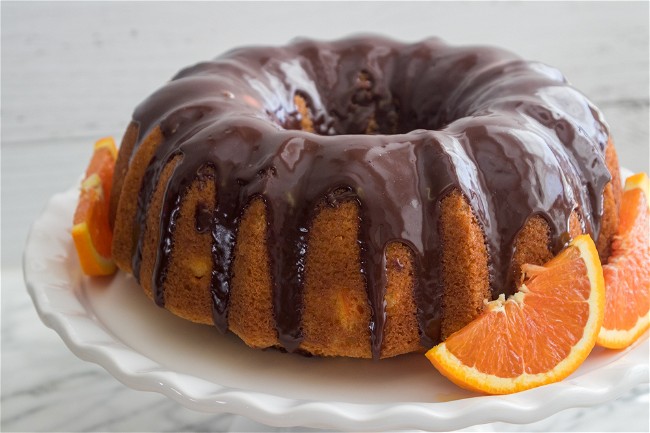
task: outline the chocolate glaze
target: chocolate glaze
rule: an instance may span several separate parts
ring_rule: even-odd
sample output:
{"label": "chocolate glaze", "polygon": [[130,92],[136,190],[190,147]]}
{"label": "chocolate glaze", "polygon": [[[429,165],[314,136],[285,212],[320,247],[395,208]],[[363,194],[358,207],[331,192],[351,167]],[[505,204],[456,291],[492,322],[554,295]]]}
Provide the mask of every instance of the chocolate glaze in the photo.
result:
{"label": "chocolate glaze", "polygon": [[[166,184],[160,221],[160,245],[151,282],[157,304],[164,305],[164,285],[180,203],[191,182],[207,170],[212,172],[217,191],[214,209],[197,208],[196,230],[212,233],[213,266],[211,284],[215,325],[225,333],[237,226],[246,206],[257,196],[265,202],[268,218],[267,240],[273,286],[274,311],[279,341],[289,352],[297,349],[301,341],[301,312],[310,227],[316,208],[352,200],[359,206],[359,238],[361,265],[371,309],[370,332],[373,357],[380,357],[385,318],[386,246],[399,241],[412,249],[417,275],[415,294],[423,345],[430,346],[440,340],[442,294],[439,226],[441,200],[456,189],[465,196],[483,230],[489,254],[489,276],[493,295],[512,292],[511,262],[516,235],[530,217],[539,214],[549,223],[555,252],[566,243],[570,215],[575,209],[586,231],[596,237],[600,229],[603,188],[611,178],[603,157],[609,131],[596,108],[554,69],[494,48],[449,46],[436,38],[409,45],[378,37],[359,37],[326,43],[300,39],[283,48],[255,47],[233,50],[215,59],[183,70],[136,109],[133,118],[139,125],[138,145],[159,124],[164,136],[147,170],[138,199],[137,227],[143,227],[148,203],[167,163],[175,164]],[[300,115],[293,104],[295,94],[306,99],[315,133],[300,130]],[[139,278],[142,243],[141,237],[133,256],[134,274]],[[373,122],[375,135],[364,134]]]}

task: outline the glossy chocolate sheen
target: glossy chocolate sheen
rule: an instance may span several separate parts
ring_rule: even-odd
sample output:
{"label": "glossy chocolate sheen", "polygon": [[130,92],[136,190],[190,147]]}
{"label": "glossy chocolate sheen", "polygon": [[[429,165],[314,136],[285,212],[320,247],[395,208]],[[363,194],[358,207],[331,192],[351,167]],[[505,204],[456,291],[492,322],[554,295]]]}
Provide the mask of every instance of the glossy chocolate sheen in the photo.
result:
{"label": "glossy chocolate sheen", "polygon": [[[385,319],[386,245],[397,240],[412,249],[417,272],[415,296],[423,345],[430,346],[439,341],[443,287],[439,225],[441,200],[454,189],[465,195],[484,233],[489,255],[489,277],[493,295],[512,292],[511,263],[516,235],[531,216],[540,215],[549,223],[555,252],[566,243],[571,211],[578,212],[585,232],[598,236],[603,209],[602,192],[610,177],[603,158],[609,132],[597,109],[567,82],[560,72],[543,64],[525,61],[505,50],[483,47],[452,47],[435,38],[408,45],[379,37],[359,37],[327,43],[300,39],[284,47],[254,47],[232,50],[214,60],[184,69],[137,108],[132,119],[140,126],[137,146],[159,124],[164,136],[147,170],[138,199],[137,221],[143,226],[148,205],[165,165],[180,155],[165,188],[160,227],[161,245],[155,263],[152,285],[156,302],[164,306],[164,285],[180,203],[193,180],[209,171],[217,189],[214,210],[200,204],[196,213],[196,230],[212,233],[213,264],[211,286],[215,326],[226,332],[233,257],[239,219],[252,198],[262,197],[268,214],[267,242],[273,286],[274,312],[279,341],[290,352],[300,345],[302,298],[311,221],[318,206],[353,200],[358,204],[361,265],[371,309],[370,332],[373,357],[380,356]],[[297,94],[306,100],[315,132],[300,131],[301,117],[293,100]],[[142,244],[141,236],[133,258],[134,275],[139,278]]]}

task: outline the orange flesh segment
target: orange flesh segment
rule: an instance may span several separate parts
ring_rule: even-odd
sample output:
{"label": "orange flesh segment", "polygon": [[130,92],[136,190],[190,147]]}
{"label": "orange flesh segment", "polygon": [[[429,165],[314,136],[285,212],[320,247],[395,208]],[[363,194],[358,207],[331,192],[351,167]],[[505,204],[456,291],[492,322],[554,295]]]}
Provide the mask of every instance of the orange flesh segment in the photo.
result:
{"label": "orange flesh segment", "polygon": [[577,236],[568,248],[542,267],[530,267],[533,276],[528,276],[518,292],[506,301],[502,295],[498,300],[490,302],[478,318],[425,354],[441,373],[462,387],[489,393],[511,393],[557,381],[571,374],[586,358],[593,347],[602,321],[604,308],[604,286],[601,266],[595,246],[588,235]]}
{"label": "orange flesh segment", "polygon": [[[82,185],[80,196],[79,204],[75,213],[74,220],[75,227],[82,224],[87,226],[93,245],[99,254],[104,257],[109,258],[111,254],[112,233],[108,223],[108,209],[104,192],[105,185],[103,185],[96,174],[88,178]],[[90,179],[94,185],[86,185]]]}
{"label": "orange flesh segment", "polygon": [[86,172],[86,177],[82,184],[78,204],[73,219],[72,235],[82,268],[83,272],[88,275],[108,275],[116,272],[116,267],[111,257],[112,231],[109,224],[109,199],[111,191],[113,173],[117,151],[112,138],[106,138],[98,141],[95,145],[95,150]]}
{"label": "orange flesh segment", "polygon": [[[589,311],[587,300],[591,288],[587,279],[572,281],[570,276],[585,274],[585,264],[576,259],[579,254],[576,249],[570,249],[568,253],[570,259],[553,267],[553,272],[558,278],[545,278],[540,274],[527,282],[526,286],[530,292],[526,294],[524,302],[530,309],[524,313],[518,302],[506,302],[503,306],[506,314],[489,314],[483,323],[477,322],[459,331],[459,338],[450,339],[446,346],[460,361],[481,371],[488,371],[500,377],[515,377],[525,372],[533,374],[547,371],[567,356],[571,348],[582,336]],[[474,344],[466,344],[477,341],[489,349],[487,357],[481,355]],[[562,323],[560,327],[554,326],[557,322]],[[527,344],[531,340],[537,344]]]}
{"label": "orange flesh segment", "polygon": [[612,253],[607,264],[602,267],[606,284],[606,304],[604,322],[598,338],[598,344],[607,348],[620,349],[627,347],[639,338],[649,328],[650,318],[650,213],[648,194],[648,176],[642,173],[628,178],[621,203],[619,229],[612,243]]}

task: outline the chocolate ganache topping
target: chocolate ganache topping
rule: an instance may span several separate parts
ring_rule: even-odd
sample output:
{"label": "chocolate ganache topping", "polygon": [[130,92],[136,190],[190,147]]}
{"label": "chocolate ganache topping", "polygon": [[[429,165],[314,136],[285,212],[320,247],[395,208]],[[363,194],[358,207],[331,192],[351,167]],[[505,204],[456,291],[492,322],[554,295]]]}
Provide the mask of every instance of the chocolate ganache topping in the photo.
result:
{"label": "chocolate ganache topping", "polygon": [[[453,47],[435,38],[408,45],[380,37],[357,37],[328,43],[299,39],[284,47],[254,47],[231,50],[218,58],[184,69],[137,108],[132,119],[140,127],[136,149],[157,125],[165,138],[155,151],[139,193],[137,219],[140,227],[145,223],[145,212],[165,166],[174,161],[173,172],[166,182],[160,221],[161,246],[157,254],[152,283],[155,301],[162,306],[165,301],[163,286],[174,242],[173,235],[181,201],[193,180],[211,170],[218,190],[214,209],[199,205],[196,214],[196,231],[212,233],[212,264],[211,285],[214,324],[226,332],[233,257],[238,225],[244,209],[255,197],[264,200],[268,217],[267,241],[273,287],[274,313],[279,342],[289,351],[297,349],[301,341],[301,307],[311,221],[319,204],[335,207],[347,200],[358,204],[360,260],[371,310],[370,331],[373,356],[379,358],[385,321],[386,247],[390,242],[402,242],[412,250],[416,272],[415,296],[423,346],[431,346],[440,340],[441,302],[441,249],[438,226],[441,200],[454,189],[460,191],[469,203],[483,231],[489,256],[489,278],[493,296],[514,291],[510,266],[517,234],[531,216],[540,215],[550,224],[553,250],[558,251],[566,243],[570,213],[576,211],[586,232],[598,237],[603,206],[602,192],[610,177],[603,156],[609,132],[597,109],[555,69],[539,63],[525,61],[505,50],[483,47]],[[313,131],[300,130],[304,116],[296,107],[296,95],[305,101]],[[133,256],[134,275],[139,278],[142,247],[140,239]]]}

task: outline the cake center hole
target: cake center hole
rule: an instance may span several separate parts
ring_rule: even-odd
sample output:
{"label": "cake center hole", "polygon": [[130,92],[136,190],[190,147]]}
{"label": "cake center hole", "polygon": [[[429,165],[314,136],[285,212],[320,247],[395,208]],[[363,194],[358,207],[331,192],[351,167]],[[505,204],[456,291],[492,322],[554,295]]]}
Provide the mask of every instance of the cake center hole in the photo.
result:
{"label": "cake center hole", "polygon": [[[443,124],[439,119],[437,107],[430,108],[435,102],[432,98],[430,103],[425,103],[426,109],[419,113],[412,104],[400,97],[392,88],[399,88],[398,83],[378,83],[369,72],[362,70],[352,79],[348,79],[346,83],[338,83],[337,88],[327,89],[329,94],[322,94],[320,98],[313,98],[305,92],[297,91],[293,96],[293,109],[286,110],[282,116],[272,116],[279,125],[288,130],[301,130],[328,136],[355,134],[380,134],[387,135],[408,133],[416,129],[439,129]],[[420,95],[414,95],[413,99],[422,97]],[[319,101],[318,105],[313,101]]]}

